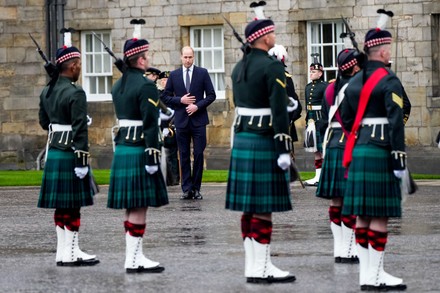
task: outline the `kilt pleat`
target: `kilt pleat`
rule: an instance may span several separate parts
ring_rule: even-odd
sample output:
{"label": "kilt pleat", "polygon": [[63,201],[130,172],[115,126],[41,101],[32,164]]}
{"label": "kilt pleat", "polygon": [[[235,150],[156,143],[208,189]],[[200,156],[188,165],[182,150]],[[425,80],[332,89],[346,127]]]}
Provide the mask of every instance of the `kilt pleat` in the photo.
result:
{"label": "kilt pleat", "polygon": [[331,148],[327,148],[323,164],[321,171],[321,175],[316,193],[316,196],[322,198],[331,199],[337,197],[343,197],[345,192],[346,184],[346,179],[344,178],[346,169],[342,165],[342,161],[344,149],[336,147]]}
{"label": "kilt pleat", "polygon": [[42,183],[40,191],[40,194],[37,206],[41,208],[78,208],[85,206],[93,205],[93,197],[94,193],[90,185],[90,178],[88,173],[85,178],[80,179],[76,176],[74,171],[75,165],[75,159],[73,151],[69,150],[65,151],[52,148],[49,150],[43,173]]}
{"label": "kilt pleat", "polygon": [[230,163],[226,197],[226,209],[254,213],[266,213],[287,211],[292,209],[289,184],[289,174],[278,167],[277,162],[278,154],[275,152],[274,141],[271,136],[265,136],[244,132],[240,132],[234,136],[234,145],[231,154],[231,159]]}
{"label": "kilt pleat", "polygon": [[115,150],[114,157],[112,162],[108,195],[107,207],[115,209],[124,209],[148,207],[159,207],[168,204],[168,196],[165,183],[160,168],[157,173],[151,174],[147,173],[145,169],[145,155],[143,146],[135,146],[117,145]]}
{"label": "kilt pleat", "polygon": [[367,145],[356,145],[353,151],[353,158],[349,168],[346,191],[344,197],[344,203],[342,213],[344,214],[375,217],[401,217],[401,192],[399,180],[394,176],[393,171],[390,150],[371,144]]}

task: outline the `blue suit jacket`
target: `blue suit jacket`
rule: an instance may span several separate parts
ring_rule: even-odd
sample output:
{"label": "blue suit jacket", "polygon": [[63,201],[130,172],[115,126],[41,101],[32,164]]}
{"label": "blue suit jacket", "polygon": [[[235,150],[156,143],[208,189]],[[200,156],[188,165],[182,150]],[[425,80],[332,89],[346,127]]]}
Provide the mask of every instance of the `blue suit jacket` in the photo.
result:
{"label": "blue suit jacket", "polygon": [[216,96],[214,88],[208,72],[205,68],[194,66],[190,88],[190,95],[195,96],[198,109],[195,113],[190,116],[187,114],[186,109],[187,105],[180,102],[181,97],[187,94],[184,82],[182,66],[179,68],[171,72],[166,85],[165,89],[162,94],[161,98],[164,103],[175,110],[175,118],[174,123],[177,128],[185,128],[190,120],[194,126],[203,126],[209,124],[209,121],[207,112],[207,108],[216,98]]}

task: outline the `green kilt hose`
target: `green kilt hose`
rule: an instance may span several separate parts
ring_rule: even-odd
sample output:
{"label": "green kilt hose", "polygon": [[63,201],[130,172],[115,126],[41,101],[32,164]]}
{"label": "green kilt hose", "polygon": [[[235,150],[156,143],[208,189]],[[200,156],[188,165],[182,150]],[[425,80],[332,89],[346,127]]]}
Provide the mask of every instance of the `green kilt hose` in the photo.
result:
{"label": "green kilt hose", "polygon": [[79,208],[85,206],[93,205],[93,197],[94,193],[90,184],[90,171],[83,179],[79,179],[75,174],[74,170],[75,166],[75,156],[73,150],[61,150],[53,148],[50,148],[48,152],[47,158],[44,169],[41,189],[37,207],[44,208],[64,208],[68,209],[75,208]]}
{"label": "green kilt hose", "polygon": [[321,198],[330,199],[337,197],[343,197],[345,192],[346,184],[346,180],[345,176],[346,170],[342,165],[342,161],[344,149],[337,147],[327,147],[318,186],[316,193],[316,196]]}
{"label": "green kilt hose", "polygon": [[168,199],[165,182],[160,167],[157,172],[151,175],[145,169],[146,162],[144,150],[145,146],[137,146],[117,145],[115,151],[111,169],[110,182],[108,197],[107,208],[120,209],[142,208],[151,206],[158,207],[168,204]]}
{"label": "green kilt hose", "polygon": [[226,199],[226,209],[251,213],[267,213],[287,211],[292,209],[289,184],[289,176],[287,171],[284,171],[278,167],[277,162],[278,155],[275,151],[274,140],[272,136],[268,135],[262,135],[246,132],[240,132],[235,134],[233,148],[231,154],[231,158],[227,188]]}
{"label": "green kilt hose", "polygon": [[353,152],[353,158],[349,168],[346,191],[344,197],[344,202],[342,214],[347,215],[354,215],[368,217],[401,217],[401,192],[399,180],[394,175],[393,171],[391,154],[389,149],[370,144],[365,145],[361,144],[354,147]]}

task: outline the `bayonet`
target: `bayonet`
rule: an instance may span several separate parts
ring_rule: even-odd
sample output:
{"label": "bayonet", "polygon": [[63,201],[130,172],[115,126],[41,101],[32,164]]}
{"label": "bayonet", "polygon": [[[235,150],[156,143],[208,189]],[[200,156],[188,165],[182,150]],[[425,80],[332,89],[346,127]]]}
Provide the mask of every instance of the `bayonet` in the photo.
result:
{"label": "bayonet", "polygon": [[52,78],[57,70],[56,66],[49,61],[49,60],[37,42],[32,36],[29,32],[29,35],[32,40],[37,48],[36,50],[44,61],[45,61],[44,67],[49,76],[50,77]]}
{"label": "bayonet", "polygon": [[125,62],[120,58],[118,58],[99,36],[94,32],[92,32],[95,37],[100,41],[104,48],[108,53],[109,55],[115,59],[114,65],[115,63],[115,65],[121,73],[123,73],[127,70],[127,66]]}

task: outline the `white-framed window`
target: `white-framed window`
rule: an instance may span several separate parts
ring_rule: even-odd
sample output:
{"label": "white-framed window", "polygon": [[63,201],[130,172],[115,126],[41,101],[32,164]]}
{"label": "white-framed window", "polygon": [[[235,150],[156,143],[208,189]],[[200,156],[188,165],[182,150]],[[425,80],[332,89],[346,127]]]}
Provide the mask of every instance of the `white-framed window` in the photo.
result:
{"label": "white-framed window", "polygon": [[[82,86],[87,96],[87,101],[112,101],[111,93],[113,73],[112,58],[104,48],[104,45],[94,36],[92,31],[86,31],[81,33],[82,73]],[[105,44],[108,48],[112,48],[111,35],[109,31],[93,31]]]}
{"label": "white-framed window", "polygon": [[195,52],[195,59],[194,64],[197,66],[203,67],[207,69],[209,73],[216,92],[217,99],[225,99],[225,86],[224,51],[224,32],[222,26],[196,26],[190,28],[190,44]]}
{"label": "white-framed window", "polygon": [[345,32],[345,27],[342,20],[328,21],[311,21],[307,23],[307,37],[308,65],[314,62],[311,54],[318,53],[320,61],[324,68],[324,80],[327,81],[336,78],[337,70],[337,55],[344,47],[344,43],[340,36],[341,33]]}

